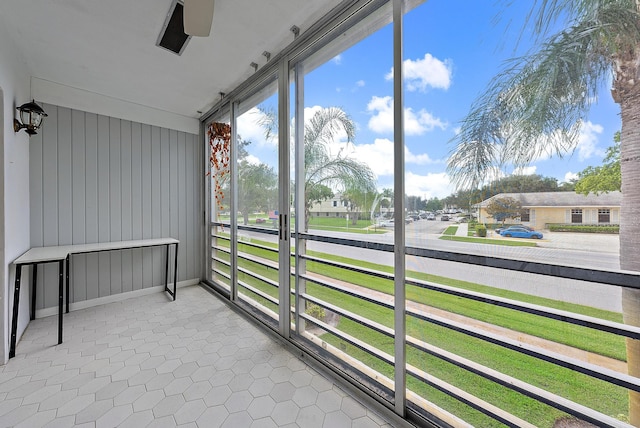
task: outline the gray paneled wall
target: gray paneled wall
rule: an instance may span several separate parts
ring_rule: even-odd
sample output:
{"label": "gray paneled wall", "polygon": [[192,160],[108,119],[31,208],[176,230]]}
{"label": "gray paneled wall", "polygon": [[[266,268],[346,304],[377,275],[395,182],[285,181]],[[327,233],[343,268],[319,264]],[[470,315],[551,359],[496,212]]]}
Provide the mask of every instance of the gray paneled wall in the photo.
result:
{"label": "gray paneled wall", "polygon": [[[200,143],[197,135],[45,104],[48,115],[41,131],[30,139],[30,171],[31,247],[166,237],[179,239],[178,281],[200,278],[201,248],[200,223],[202,219],[199,192],[204,177],[200,167]],[[164,281],[164,247],[72,256],[71,303],[159,285]],[[37,309],[57,306],[57,265],[40,265],[38,276]]]}

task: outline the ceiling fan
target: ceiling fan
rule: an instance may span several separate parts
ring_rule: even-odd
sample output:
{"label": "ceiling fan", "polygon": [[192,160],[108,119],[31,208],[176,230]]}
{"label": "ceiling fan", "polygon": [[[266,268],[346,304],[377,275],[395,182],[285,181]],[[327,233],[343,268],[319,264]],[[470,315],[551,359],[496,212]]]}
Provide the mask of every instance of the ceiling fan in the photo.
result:
{"label": "ceiling fan", "polygon": [[191,36],[209,37],[212,24],[214,5],[214,0],[184,0],[184,33]]}

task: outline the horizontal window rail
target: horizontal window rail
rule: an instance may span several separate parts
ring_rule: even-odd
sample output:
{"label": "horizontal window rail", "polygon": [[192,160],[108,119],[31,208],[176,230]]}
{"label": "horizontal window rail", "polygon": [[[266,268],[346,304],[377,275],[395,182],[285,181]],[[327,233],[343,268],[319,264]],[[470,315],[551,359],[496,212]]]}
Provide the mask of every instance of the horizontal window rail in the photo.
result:
{"label": "horizontal window rail", "polygon": [[278,305],[279,303],[278,299],[274,298],[266,293],[265,293],[258,289],[242,281],[238,281],[239,285],[240,285],[245,289],[256,295],[257,295],[275,305]]}
{"label": "horizontal window rail", "polygon": [[460,401],[490,417],[510,427],[519,428],[535,428],[535,426],[467,392],[412,366],[407,365],[407,373],[428,385]]}
{"label": "horizontal window rail", "polygon": [[[262,234],[273,235],[278,235],[278,230],[269,228],[269,229],[257,226],[241,225],[240,224],[236,226],[238,230],[243,230],[262,233]],[[230,223],[218,222],[211,222],[210,225],[213,228],[217,227],[226,228],[230,228]]]}
{"label": "horizontal window rail", "polygon": [[494,268],[575,280],[632,288],[640,288],[640,274],[633,272],[617,272],[541,263],[514,259],[510,259],[429,249],[406,247],[406,255],[414,256]]}
{"label": "horizontal window rail", "polygon": [[[629,426],[616,419],[579,404],[507,375],[427,343],[411,337],[407,337],[407,343],[416,349],[490,380],[496,383],[551,406],[599,426],[616,427]],[[407,370],[413,377],[424,377],[417,368],[415,371]]]}
{"label": "horizontal window rail", "polygon": [[471,291],[410,278],[407,278],[405,282],[411,285],[460,297],[527,313],[544,317],[601,331],[615,334],[635,339],[640,339],[640,328],[629,325],[587,316],[566,311],[559,310],[538,305],[530,304]]}
{"label": "horizontal window rail", "polygon": [[456,331],[485,341],[527,355],[597,378],[634,391],[640,391],[640,379],[622,373],[585,362],[553,352],[545,350],[539,347],[502,337],[500,335],[488,333],[476,328],[470,327],[458,322],[446,319],[438,316],[416,311],[408,308],[406,310],[408,315],[418,319]]}
{"label": "horizontal window rail", "polygon": [[[640,327],[609,321],[574,313],[499,297],[420,280],[409,277],[405,279],[405,283],[411,285],[456,296],[511,309],[581,326],[640,340]],[[324,259],[304,254],[301,258],[326,265],[385,279],[394,280],[393,274]]]}
{"label": "horizontal window rail", "polygon": [[[621,271],[609,271],[551,264],[514,259],[495,257],[422,248],[410,247],[406,246],[405,251],[406,255],[487,267],[555,277],[632,288],[640,288],[640,273]],[[394,245],[379,243],[301,233],[302,234],[292,234],[292,238],[297,236],[301,239],[334,244],[357,248],[369,249],[379,251],[394,252]]]}
{"label": "horizontal window rail", "polygon": [[376,357],[387,364],[394,365],[394,357],[344,332],[305,313],[302,313],[298,315],[307,321],[334,335],[347,342],[359,349],[368,353]]}
{"label": "horizontal window rail", "polygon": [[306,293],[301,293],[300,297],[317,305],[325,309],[329,310],[347,318],[386,336],[391,338],[395,337],[395,333],[393,329],[380,324],[341,308],[337,306],[324,301]]}
{"label": "horizontal window rail", "polygon": [[356,291],[331,282],[327,280],[322,279],[317,276],[310,274],[300,274],[300,277],[308,281],[310,281],[322,286],[362,300],[371,303],[390,309],[394,308],[394,304],[381,301],[373,297],[365,296],[360,294]]}

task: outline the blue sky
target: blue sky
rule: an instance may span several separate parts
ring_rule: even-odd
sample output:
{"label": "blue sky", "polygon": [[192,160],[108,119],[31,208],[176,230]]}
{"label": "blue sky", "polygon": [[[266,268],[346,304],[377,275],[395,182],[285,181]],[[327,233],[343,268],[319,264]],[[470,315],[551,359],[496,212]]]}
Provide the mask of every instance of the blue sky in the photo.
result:
{"label": "blue sky", "polygon": [[[494,1],[466,1],[430,0],[408,13],[405,18],[404,50],[405,64],[405,166],[407,194],[426,198],[447,196],[455,190],[445,172],[447,156],[452,147],[449,143],[473,102],[507,59],[522,53],[531,47],[530,37],[525,33],[520,37],[523,19],[528,11],[529,2],[518,2],[506,11]],[[351,115],[357,126],[356,144],[349,148],[355,157],[368,163],[377,175],[379,188],[393,187],[392,155],[393,137],[392,32],[388,25],[305,76],[305,97],[306,117],[321,107],[338,106]],[[562,159],[555,157],[537,160],[519,173],[534,173],[557,178],[560,183],[590,165],[600,165],[606,148],[612,144],[613,134],[620,129],[619,108],[613,102],[607,88],[603,88],[582,128],[580,143],[574,152],[566,154]],[[260,159],[264,158],[258,144],[250,150]],[[342,145],[336,142],[335,151]],[[505,175],[514,172],[507,168]]]}

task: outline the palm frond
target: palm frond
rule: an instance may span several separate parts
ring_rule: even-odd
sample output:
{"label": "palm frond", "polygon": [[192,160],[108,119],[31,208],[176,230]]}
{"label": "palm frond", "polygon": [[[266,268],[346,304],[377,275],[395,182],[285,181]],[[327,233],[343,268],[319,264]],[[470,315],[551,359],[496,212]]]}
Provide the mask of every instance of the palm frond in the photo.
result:
{"label": "palm frond", "polygon": [[448,171],[457,187],[479,184],[490,170],[507,163],[516,167],[526,165],[538,158],[554,155],[562,156],[572,151],[577,144],[581,123],[598,91],[611,77],[613,64],[618,56],[632,45],[635,50],[640,44],[640,18],[633,0],[581,1],[539,0],[535,5],[544,9],[545,16],[538,16],[536,23],[537,31],[542,31],[561,15],[572,15],[575,19],[573,25],[552,37],[531,53],[508,62],[503,72],[496,76],[462,122],[461,131],[452,141],[455,145],[448,160]]}

